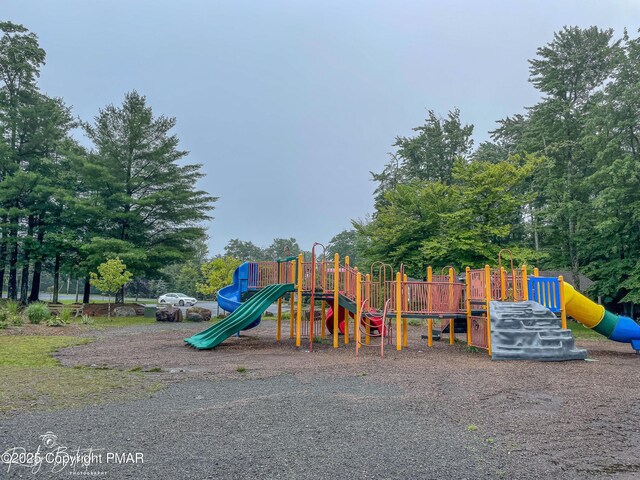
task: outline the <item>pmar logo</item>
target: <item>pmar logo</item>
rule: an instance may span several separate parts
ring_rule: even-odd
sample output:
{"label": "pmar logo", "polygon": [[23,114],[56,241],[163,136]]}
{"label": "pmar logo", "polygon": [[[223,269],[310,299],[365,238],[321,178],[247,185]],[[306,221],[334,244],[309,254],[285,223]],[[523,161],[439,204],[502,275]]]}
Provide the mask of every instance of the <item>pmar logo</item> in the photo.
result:
{"label": "pmar logo", "polygon": [[58,444],[58,437],[52,432],[49,431],[39,436],[44,446],[50,449],[56,447]]}

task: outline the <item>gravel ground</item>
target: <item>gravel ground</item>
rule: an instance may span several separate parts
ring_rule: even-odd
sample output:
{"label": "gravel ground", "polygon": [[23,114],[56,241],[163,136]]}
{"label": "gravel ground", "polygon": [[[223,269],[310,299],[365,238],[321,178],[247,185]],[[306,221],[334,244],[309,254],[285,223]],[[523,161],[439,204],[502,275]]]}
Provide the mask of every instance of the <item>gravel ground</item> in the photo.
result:
{"label": "gravel ground", "polygon": [[[640,474],[640,401],[637,397],[640,358],[627,346],[605,341],[581,341],[577,344],[588,349],[592,361],[560,363],[491,362],[483,352],[470,353],[464,346],[439,343],[429,350],[420,339],[420,328],[411,328],[410,348],[399,352],[389,349],[381,360],[376,349],[368,349],[357,359],[352,345],[335,350],[328,344],[315,344],[313,353],[295,347],[291,340],[275,343],[275,322],[267,321],[241,338],[232,338],[213,351],[196,351],[184,345],[180,339],[202,329],[202,324],[147,325],[110,330],[94,343],[62,350],[58,356],[64,365],[104,365],[117,368],[163,368],[163,372],[149,375],[168,386],[151,398],[52,412],[20,414],[0,419],[0,452],[15,445],[34,450],[47,430],[55,433],[60,443],[73,448],[101,448],[105,452],[143,452],[144,464],[130,465],[100,464],[90,470],[107,472],[107,478],[519,478],[638,478]],[[5,478],[33,477],[31,472],[15,468]],[[40,472],[43,478],[51,478],[51,472]]]}

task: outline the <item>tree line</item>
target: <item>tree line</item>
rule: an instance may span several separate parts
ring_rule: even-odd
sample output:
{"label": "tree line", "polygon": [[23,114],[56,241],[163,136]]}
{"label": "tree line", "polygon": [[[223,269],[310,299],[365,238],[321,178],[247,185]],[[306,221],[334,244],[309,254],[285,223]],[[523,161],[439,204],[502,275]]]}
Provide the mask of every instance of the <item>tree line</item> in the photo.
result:
{"label": "tree line", "polygon": [[545,269],[567,269],[580,289],[580,272],[595,280],[591,293],[602,296],[606,303],[622,303],[629,314],[640,298],[640,38],[632,38],[626,31],[617,39],[612,29],[588,28],[566,27],[555,33],[551,42],[537,49],[537,56],[529,61],[530,82],[542,94],[539,102],[514,115],[498,120],[490,139],[474,148],[472,139],[473,125],[465,124],[456,108],[442,118],[430,110],[424,124],[414,129],[414,135],[397,137],[390,159],[381,172],[371,174],[376,184],[374,214],[366,220],[353,222],[363,263],[379,260],[405,266],[410,275],[423,277],[427,262],[435,265],[476,266],[495,262],[500,249],[511,248],[517,264],[534,264]]}
{"label": "tree line", "polygon": [[[8,297],[25,303],[38,300],[43,272],[50,271],[53,276],[53,300],[57,301],[61,275],[84,279],[83,300],[89,301],[90,273],[107,258],[120,257],[134,275],[151,278],[158,277],[164,266],[191,258],[207,236],[201,222],[208,219],[216,198],[197,188],[195,183],[203,176],[200,165],[186,163],[188,153],[179,147],[179,139],[171,132],[176,123],[175,118],[155,115],[142,94],[132,91],[126,94],[121,105],[109,105],[98,111],[92,121],[77,119],[62,98],[49,96],[40,90],[37,82],[46,57],[36,35],[23,26],[10,22],[0,22],[0,192],[0,294],[6,289]],[[88,149],[72,136],[73,129],[80,129],[90,144]],[[122,302],[124,293],[122,288],[115,297]]]}

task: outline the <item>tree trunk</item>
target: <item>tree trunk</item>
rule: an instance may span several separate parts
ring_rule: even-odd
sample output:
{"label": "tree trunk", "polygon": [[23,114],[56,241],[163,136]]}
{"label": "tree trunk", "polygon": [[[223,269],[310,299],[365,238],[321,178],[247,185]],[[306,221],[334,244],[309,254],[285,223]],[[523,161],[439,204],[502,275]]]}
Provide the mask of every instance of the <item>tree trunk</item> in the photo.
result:
{"label": "tree trunk", "polygon": [[43,263],[42,262],[42,248],[44,236],[44,230],[40,228],[37,235],[37,240],[39,247],[40,252],[37,260],[34,265],[32,280],[31,293],[29,297],[29,302],[35,302],[39,300],[39,295],[41,284],[41,275]]}
{"label": "tree trunk", "polygon": [[90,299],[91,287],[88,275],[85,279],[84,285],[83,296],[83,303],[90,303]]}
{"label": "tree trunk", "polygon": [[115,303],[118,304],[124,303],[125,293],[125,287],[123,286],[116,292],[115,299]]}
{"label": "tree trunk", "polygon": [[60,263],[61,263],[60,254],[58,253],[55,257],[54,265],[53,278],[53,297],[52,299],[53,303],[58,303],[59,289]]}
{"label": "tree trunk", "polygon": [[5,272],[7,257],[7,242],[8,240],[7,235],[7,231],[4,227],[7,221],[7,217],[8,216],[4,215],[1,220],[3,228],[2,231],[2,239],[0,245],[0,297],[1,299],[3,294],[4,288],[4,284]]}
{"label": "tree trunk", "polygon": [[18,219],[16,218],[11,220],[10,234],[9,239],[9,253],[10,251],[9,261],[8,298],[12,300],[17,300],[17,272],[18,250],[17,232],[18,230]]}
{"label": "tree trunk", "polygon": [[25,258],[21,273],[20,292],[20,302],[25,306],[28,302],[29,290],[29,275],[30,265],[27,258]]}
{"label": "tree trunk", "polygon": [[29,283],[30,257],[33,249],[31,243],[35,221],[33,214],[28,217],[28,224],[27,235],[24,239],[23,246],[23,263],[21,275],[20,290],[20,302],[25,305],[28,303]]}
{"label": "tree trunk", "polygon": [[41,283],[42,261],[38,260],[34,265],[34,271],[33,269],[31,292],[29,298],[29,302],[37,302],[39,299],[39,294]]}
{"label": "tree trunk", "polygon": [[75,303],[78,303],[79,297],[79,281],[80,280],[76,279],[76,286],[75,299]]}

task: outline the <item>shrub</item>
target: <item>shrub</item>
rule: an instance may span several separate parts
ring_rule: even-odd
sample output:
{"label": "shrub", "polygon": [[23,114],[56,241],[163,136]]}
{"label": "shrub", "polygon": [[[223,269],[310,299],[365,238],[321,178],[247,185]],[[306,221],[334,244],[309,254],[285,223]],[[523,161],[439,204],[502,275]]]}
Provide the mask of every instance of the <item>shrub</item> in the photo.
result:
{"label": "shrub", "polygon": [[20,306],[17,302],[13,301],[7,301],[4,305],[0,310],[0,323],[5,323],[5,329],[7,325],[21,326],[24,323]]}
{"label": "shrub", "polygon": [[38,324],[49,319],[51,315],[49,309],[45,303],[41,302],[37,302],[29,305],[26,309],[26,315],[29,320],[30,324]]}
{"label": "shrub", "polygon": [[57,327],[66,325],[67,323],[61,314],[60,316],[52,316],[46,321],[46,325],[52,327]]}
{"label": "shrub", "polygon": [[20,314],[20,305],[15,301],[9,301],[5,303],[4,308],[6,311],[9,317],[13,317]]}
{"label": "shrub", "polygon": [[62,320],[63,324],[69,324],[71,321],[73,316],[73,312],[71,308],[65,307],[60,311],[59,318]]}
{"label": "shrub", "polygon": [[88,315],[84,314],[83,313],[81,320],[81,324],[90,325],[94,323],[94,319]]}

